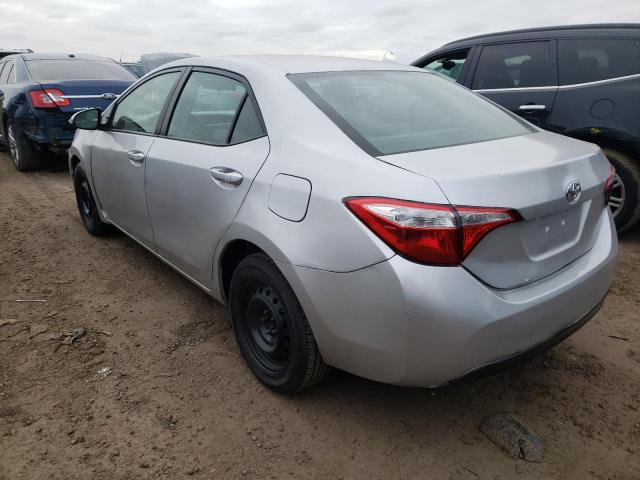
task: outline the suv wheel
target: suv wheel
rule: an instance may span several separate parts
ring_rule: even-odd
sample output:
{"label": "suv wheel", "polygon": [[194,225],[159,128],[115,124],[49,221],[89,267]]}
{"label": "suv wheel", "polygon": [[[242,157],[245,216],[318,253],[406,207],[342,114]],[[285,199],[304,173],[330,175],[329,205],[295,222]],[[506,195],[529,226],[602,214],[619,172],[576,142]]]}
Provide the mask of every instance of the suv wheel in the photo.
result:
{"label": "suv wheel", "polygon": [[41,166],[41,163],[37,156],[37,154],[31,141],[18,129],[15,126],[12,122],[9,122],[7,126],[7,144],[9,148],[14,167],[19,171],[26,171],[33,170]]}
{"label": "suv wheel", "polygon": [[311,387],[323,379],[329,371],[329,367],[324,363],[303,310],[290,286],[273,261],[264,254],[252,254],[241,261],[234,272],[231,280],[229,300],[232,325],[243,356],[251,370],[259,380],[278,393],[295,393]]}
{"label": "suv wheel", "polygon": [[610,199],[610,205],[618,232],[622,232],[631,228],[640,220],[640,166],[629,156],[621,152],[610,149],[602,149],[616,170],[616,174]]}

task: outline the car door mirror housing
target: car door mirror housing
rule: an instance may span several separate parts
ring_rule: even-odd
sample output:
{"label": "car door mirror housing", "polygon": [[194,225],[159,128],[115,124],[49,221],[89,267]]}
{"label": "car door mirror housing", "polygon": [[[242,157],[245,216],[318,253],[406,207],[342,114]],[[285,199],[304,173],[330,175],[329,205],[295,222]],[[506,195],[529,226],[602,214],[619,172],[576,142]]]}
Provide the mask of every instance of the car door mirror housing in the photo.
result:
{"label": "car door mirror housing", "polygon": [[101,114],[101,110],[97,108],[82,111],[75,114],[71,117],[70,122],[75,128],[86,130],[96,130],[100,124]]}

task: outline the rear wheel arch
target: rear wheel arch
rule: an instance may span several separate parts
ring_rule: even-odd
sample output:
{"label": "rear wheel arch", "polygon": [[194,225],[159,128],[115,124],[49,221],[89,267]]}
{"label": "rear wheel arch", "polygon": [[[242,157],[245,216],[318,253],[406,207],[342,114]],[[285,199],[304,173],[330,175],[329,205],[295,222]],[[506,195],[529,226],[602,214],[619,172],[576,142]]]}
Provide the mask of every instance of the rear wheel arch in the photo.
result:
{"label": "rear wheel arch", "polygon": [[79,157],[77,155],[73,155],[70,160],[69,162],[69,166],[70,174],[73,175],[77,166],[79,165],[81,161]]}
{"label": "rear wheel arch", "polygon": [[268,255],[265,251],[253,243],[243,239],[236,239],[229,242],[224,248],[219,258],[218,267],[220,288],[220,292],[225,302],[227,302],[229,297],[229,292],[232,276],[239,263],[248,256],[255,253],[261,253]]}

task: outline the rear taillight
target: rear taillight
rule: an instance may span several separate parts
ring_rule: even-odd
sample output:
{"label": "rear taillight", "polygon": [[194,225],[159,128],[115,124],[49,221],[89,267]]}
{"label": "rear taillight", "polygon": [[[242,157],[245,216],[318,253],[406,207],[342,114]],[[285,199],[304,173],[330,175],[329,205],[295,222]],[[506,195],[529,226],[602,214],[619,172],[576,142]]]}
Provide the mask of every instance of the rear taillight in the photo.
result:
{"label": "rear taillight", "polygon": [[521,220],[520,215],[512,209],[456,206],[423,203],[385,198],[365,197],[344,199],[346,206],[370,229],[398,253],[409,260],[425,264],[445,266],[459,265],[481,239],[491,231],[506,224]]}
{"label": "rear taillight", "polygon": [[605,205],[608,205],[610,200],[615,182],[616,177],[615,168],[611,164],[609,174],[606,180],[604,185],[605,199]]}
{"label": "rear taillight", "polygon": [[64,94],[61,90],[55,89],[43,89],[39,90],[33,90],[29,92],[30,94],[31,101],[34,107],[39,108],[51,108],[62,107],[70,105],[70,101],[66,98],[64,98]]}

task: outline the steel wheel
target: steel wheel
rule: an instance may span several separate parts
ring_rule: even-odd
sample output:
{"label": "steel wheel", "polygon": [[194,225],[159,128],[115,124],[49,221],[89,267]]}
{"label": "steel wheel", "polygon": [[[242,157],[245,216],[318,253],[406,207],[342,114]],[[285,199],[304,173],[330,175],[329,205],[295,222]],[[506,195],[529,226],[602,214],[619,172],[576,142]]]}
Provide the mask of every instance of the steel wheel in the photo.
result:
{"label": "steel wheel", "polygon": [[17,140],[13,126],[9,124],[7,132],[7,138],[12,159],[13,162],[16,167],[19,167],[20,163],[20,151],[17,142]]}
{"label": "steel wheel", "polygon": [[247,341],[252,357],[264,372],[270,375],[279,375],[286,369],[289,361],[291,350],[291,332],[290,321],[283,304],[273,288],[261,282],[257,282],[246,289],[245,301],[244,322],[241,322],[243,335]]}
{"label": "steel wheel", "polygon": [[611,189],[611,194],[609,200],[609,204],[614,220],[622,210],[625,204],[626,196],[626,190],[624,184],[618,174],[616,174]]}
{"label": "steel wheel", "polygon": [[242,354],[252,372],[258,379],[276,392],[289,394],[299,392],[314,385],[325,377],[329,369],[323,360],[304,312],[293,291],[274,261],[262,253],[253,253],[242,259],[233,272],[229,288],[229,302],[232,326]]}
{"label": "steel wheel", "polygon": [[75,169],[73,174],[74,188],[77,206],[83,224],[86,230],[93,235],[100,236],[108,234],[112,230],[110,225],[101,220],[99,212],[99,208],[95,201],[91,191],[89,181],[79,165]]}
{"label": "steel wheel", "polygon": [[90,228],[93,223],[93,211],[94,207],[90,189],[88,182],[85,177],[82,182],[78,191],[78,201],[79,207],[83,222]]}

